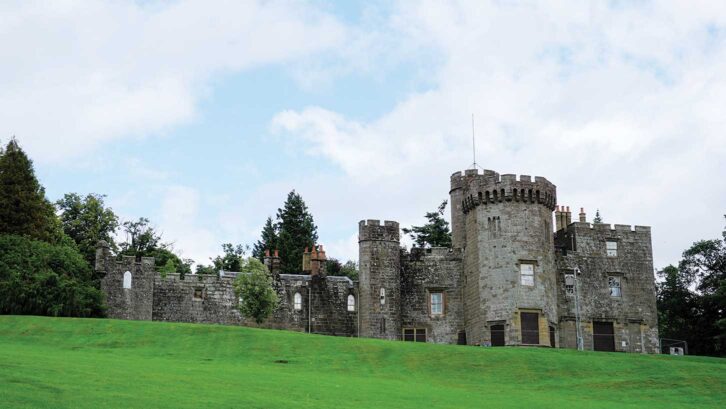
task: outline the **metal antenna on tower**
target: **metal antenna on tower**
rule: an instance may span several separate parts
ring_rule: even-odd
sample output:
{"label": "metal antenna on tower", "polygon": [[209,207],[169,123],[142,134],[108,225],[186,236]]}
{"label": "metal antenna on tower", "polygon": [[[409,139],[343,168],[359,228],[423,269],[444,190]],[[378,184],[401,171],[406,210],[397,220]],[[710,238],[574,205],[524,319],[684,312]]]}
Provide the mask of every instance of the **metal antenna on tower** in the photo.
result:
{"label": "metal antenna on tower", "polygon": [[472,140],[473,158],[473,162],[471,166],[471,168],[475,169],[479,167],[479,166],[476,161],[476,151],[475,136],[474,115],[472,112]]}

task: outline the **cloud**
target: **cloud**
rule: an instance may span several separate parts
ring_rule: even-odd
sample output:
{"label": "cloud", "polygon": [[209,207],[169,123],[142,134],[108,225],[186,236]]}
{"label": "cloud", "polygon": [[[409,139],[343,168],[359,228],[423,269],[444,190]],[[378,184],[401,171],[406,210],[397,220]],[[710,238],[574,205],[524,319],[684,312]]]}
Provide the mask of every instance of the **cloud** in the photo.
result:
{"label": "cloud", "polygon": [[106,141],[168,132],[174,127],[194,120],[200,100],[209,95],[213,78],[232,72],[308,57],[339,45],[346,37],[345,28],[332,17],[306,4],[285,4],[277,2],[234,1],[213,3],[196,1],[154,3],[116,2],[71,2],[44,4],[21,2],[0,5],[0,35],[7,40],[0,51],[0,131],[5,137],[16,134],[35,159],[42,161],[55,161],[78,157]]}
{"label": "cloud", "polygon": [[324,155],[345,173],[348,186],[361,200],[354,208],[367,210],[370,218],[385,207],[397,208],[401,222],[421,222],[422,206],[409,205],[414,199],[434,208],[438,198],[447,194],[448,175],[471,164],[469,113],[475,113],[480,165],[503,172],[543,175],[556,183],[561,204],[588,208],[591,216],[600,207],[606,222],[653,225],[656,266],[677,261],[681,251],[698,239],[717,236],[723,224],[726,184],[718,175],[726,175],[726,137],[722,134],[726,120],[718,107],[726,106],[726,10],[720,3],[702,3],[703,8],[675,3],[562,3],[548,3],[548,7],[522,2],[423,2],[403,5],[390,17],[389,25],[396,28],[397,44],[404,43],[412,50],[431,47],[441,58],[434,74],[434,86],[424,92],[413,92],[387,113],[368,122],[345,117],[332,107],[313,106],[278,113],[270,124],[273,131],[307,147],[309,154]]}

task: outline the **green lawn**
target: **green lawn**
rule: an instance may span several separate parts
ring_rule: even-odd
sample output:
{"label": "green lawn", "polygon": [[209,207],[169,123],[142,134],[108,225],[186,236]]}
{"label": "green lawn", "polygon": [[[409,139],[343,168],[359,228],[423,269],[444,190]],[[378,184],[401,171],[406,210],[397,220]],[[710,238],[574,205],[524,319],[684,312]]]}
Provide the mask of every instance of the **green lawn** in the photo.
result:
{"label": "green lawn", "polygon": [[581,352],[565,350],[447,346],[319,336],[289,332],[222,326],[109,320],[0,316],[0,407],[98,408],[103,407],[140,408],[160,407],[267,408],[336,408],[521,407],[525,408],[722,407],[726,404],[726,360],[698,357],[645,356],[634,354]]}

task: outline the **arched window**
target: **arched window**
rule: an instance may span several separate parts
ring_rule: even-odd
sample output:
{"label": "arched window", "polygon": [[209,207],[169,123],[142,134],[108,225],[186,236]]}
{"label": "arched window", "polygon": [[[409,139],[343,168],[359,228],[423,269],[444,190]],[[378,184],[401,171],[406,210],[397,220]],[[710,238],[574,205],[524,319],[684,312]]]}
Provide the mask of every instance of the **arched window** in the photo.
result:
{"label": "arched window", "polygon": [[132,285],[132,275],[130,271],[126,271],[124,274],[123,279],[123,288],[126,289],[130,289]]}
{"label": "arched window", "polygon": [[295,293],[294,296],[294,308],[296,311],[300,311],[302,308],[302,298],[300,293]]}
{"label": "arched window", "polygon": [[347,310],[350,311],[355,311],[355,299],[354,295],[350,294],[347,298]]}

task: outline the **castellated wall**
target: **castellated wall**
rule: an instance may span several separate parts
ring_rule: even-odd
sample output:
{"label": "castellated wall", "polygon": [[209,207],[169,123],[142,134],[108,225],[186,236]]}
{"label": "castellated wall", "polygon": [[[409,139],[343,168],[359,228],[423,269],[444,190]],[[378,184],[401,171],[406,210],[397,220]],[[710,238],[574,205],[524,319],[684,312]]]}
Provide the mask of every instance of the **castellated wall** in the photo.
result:
{"label": "castellated wall", "polygon": [[[560,317],[560,347],[576,348],[575,309],[574,294],[568,294],[565,288],[565,274],[572,274],[577,266],[580,270],[578,277],[579,297],[585,349],[593,349],[593,321],[613,322],[616,351],[658,353],[657,313],[650,227],[622,225],[594,224],[575,222],[556,233],[555,238],[558,249],[557,263],[558,267],[558,306]],[[620,277],[621,293],[620,297],[612,297],[608,277]],[[606,241],[617,242],[617,256],[607,256]]]}
{"label": "castellated wall", "polygon": [[243,320],[237,309],[238,302],[232,286],[233,277],[220,277],[216,275],[188,275],[182,280],[178,274],[168,274],[165,278],[156,273],[154,282],[153,295],[153,320],[160,321],[229,324],[240,324]]}
{"label": "castellated wall", "polygon": [[360,322],[360,336],[395,340],[401,339],[400,300],[400,232],[398,222],[386,221],[382,223],[378,220],[359,221],[359,258]]}
{"label": "castellated wall", "polygon": [[[467,170],[463,175],[459,172],[452,175],[452,190],[460,201],[461,214],[452,214],[452,221],[459,220],[452,228],[461,229],[457,234],[459,244],[464,248],[464,307],[466,318],[465,324],[468,344],[490,343],[490,326],[495,325],[505,325],[505,343],[510,346],[523,344],[519,315],[523,312],[534,312],[538,314],[540,335],[538,345],[550,346],[548,327],[557,323],[557,307],[553,239],[552,234],[552,214],[556,201],[556,187],[545,178],[507,174],[501,175],[493,171]],[[522,285],[520,278],[520,267],[524,264],[532,265],[534,270],[533,285]],[[456,199],[452,193],[452,201]]]}
{"label": "castellated wall", "polygon": [[[462,249],[437,248],[413,248],[410,253],[401,250],[401,316],[402,328],[426,329],[427,342],[454,344],[458,343],[459,333],[464,331],[462,295]],[[443,314],[435,315],[431,313],[430,304],[430,296],[432,292],[443,293]]]}
{"label": "castellated wall", "polygon": [[[152,320],[153,293],[154,283],[154,258],[143,257],[138,263],[134,256],[124,256],[118,262],[111,257],[107,247],[99,247],[97,255],[102,257],[102,262],[97,262],[95,266],[109,272],[101,279],[101,288],[106,296],[107,314],[108,318],[136,320]],[[127,272],[130,278],[131,288],[124,289],[124,276]]]}

